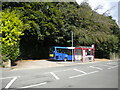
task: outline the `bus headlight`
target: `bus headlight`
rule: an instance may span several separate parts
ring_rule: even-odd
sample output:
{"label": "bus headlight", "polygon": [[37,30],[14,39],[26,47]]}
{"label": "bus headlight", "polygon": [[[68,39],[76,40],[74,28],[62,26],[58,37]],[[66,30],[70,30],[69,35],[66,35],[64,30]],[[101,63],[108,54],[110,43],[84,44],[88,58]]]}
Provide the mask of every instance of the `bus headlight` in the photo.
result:
{"label": "bus headlight", "polygon": [[54,57],[54,54],[49,54],[50,57]]}

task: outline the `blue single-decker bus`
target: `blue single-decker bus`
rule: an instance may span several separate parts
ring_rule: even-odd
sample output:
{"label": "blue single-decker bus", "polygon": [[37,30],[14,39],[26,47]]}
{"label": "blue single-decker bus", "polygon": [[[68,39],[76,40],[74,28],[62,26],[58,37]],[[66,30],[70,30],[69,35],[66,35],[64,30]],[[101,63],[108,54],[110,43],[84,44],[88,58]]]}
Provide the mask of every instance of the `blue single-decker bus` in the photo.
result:
{"label": "blue single-decker bus", "polygon": [[64,61],[68,60],[72,60],[72,49],[73,51],[75,47],[64,47],[54,46],[52,47],[51,47],[49,51],[50,51],[49,54],[49,58],[55,60],[66,60]]}

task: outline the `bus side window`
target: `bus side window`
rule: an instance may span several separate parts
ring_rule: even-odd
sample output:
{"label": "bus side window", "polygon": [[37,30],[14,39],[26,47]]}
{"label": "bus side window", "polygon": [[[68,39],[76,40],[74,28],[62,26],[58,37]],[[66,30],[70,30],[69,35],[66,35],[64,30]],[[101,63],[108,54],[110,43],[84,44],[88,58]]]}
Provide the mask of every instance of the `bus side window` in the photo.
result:
{"label": "bus side window", "polygon": [[64,49],[61,49],[61,53],[64,53]]}
{"label": "bus side window", "polygon": [[62,49],[59,49],[59,53],[62,53]]}
{"label": "bus side window", "polygon": [[66,49],[63,49],[63,53],[65,54],[66,53]]}
{"label": "bus side window", "polygon": [[58,53],[60,53],[60,49],[58,49]]}
{"label": "bus side window", "polygon": [[60,53],[60,49],[58,47],[57,49],[57,53]]}
{"label": "bus side window", "polygon": [[69,50],[69,55],[72,55],[72,49]]}
{"label": "bus side window", "polygon": [[62,53],[62,49],[59,49],[59,53]]}

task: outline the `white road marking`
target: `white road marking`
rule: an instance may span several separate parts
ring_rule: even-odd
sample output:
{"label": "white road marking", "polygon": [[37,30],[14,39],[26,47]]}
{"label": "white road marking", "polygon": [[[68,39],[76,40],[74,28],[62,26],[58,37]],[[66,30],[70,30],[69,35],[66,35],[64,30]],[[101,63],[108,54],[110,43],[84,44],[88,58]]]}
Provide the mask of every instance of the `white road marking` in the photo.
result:
{"label": "white road marking", "polygon": [[74,78],[79,77],[84,75],[88,75],[86,74],[80,74],[82,75],[72,76],[68,78]]}
{"label": "white road marking", "polygon": [[[73,69],[65,69],[67,70],[63,70],[51,71],[52,72],[59,72],[72,70]],[[47,74],[51,72],[46,72],[43,74]]]}
{"label": "white road marking", "polygon": [[107,69],[110,69],[115,68],[119,66],[117,65],[118,66],[114,66]]}
{"label": "white road marking", "polygon": [[98,72],[100,71],[94,71],[92,72],[91,72],[84,74],[79,75],[75,76],[68,77],[70,78],[74,78],[86,75]]}
{"label": "white road marking", "polygon": [[92,72],[86,73],[89,74],[95,73],[100,71],[94,71]]}
{"label": "white road marking", "polygon": [[66,71],[73,70],[71,69],[65,69],[67,70],[63,70],[53,71],[51,72],[57,72]]}
{"label": "white road marking", "polygon": [[54,79],[59,80],[60,79],[55,73],[51,72],[50,73],[56,78]]}
{"label": "white road marking", "polygon": [[103,65],[103,66],[110,67],[112,66],[107,65]]}
{"label": "white road marking", "polygon": [[6,86],[5,88],[9,88],[14,82],[17,78],[18,77],[14,77]]}
{"label": "white road marking", "polygon": [[87,73],[81,70],[76,69],[72,69],[74,70],[82,73],[87,74]]}
{"label": "white road marking", "polygon": [[19,88],[29,88],[42,85],[47,84],[47,82],[43,82],[43,83],[32,85],[21,87]]}
{"label": "white road marking", "polygon": [[113,64],[113,62],[111,63],[106,63],[109,64]]}
{"label": "white road marking", "polygon": [[89,67],[94,68],[101,70],[104,70],[101,68],[93,66],[89,66]]}

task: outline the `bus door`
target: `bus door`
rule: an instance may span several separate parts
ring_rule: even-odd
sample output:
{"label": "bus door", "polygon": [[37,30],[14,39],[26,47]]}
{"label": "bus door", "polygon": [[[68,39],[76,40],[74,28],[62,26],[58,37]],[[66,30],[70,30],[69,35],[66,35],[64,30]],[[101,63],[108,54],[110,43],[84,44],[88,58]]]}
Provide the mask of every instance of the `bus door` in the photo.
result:
{"label": "bus door", "polygon": [[60,48],[55,49],[57,50],[57,52],[55,56],[56,56],[56,60],[63,60],[63,56],[62,51]]}
{"label": "bus door", "polygon": [[70,53],[71,53],[69,49],[61,49],[62,56],[61,54],[62,58],[62,60],[70,60]]}
{"label": "bus door", "polygon": [[61,49],[62,56],[62,60],[66,60],[64,59],[68,60],[68,55],[67,50],[69,49]]}

